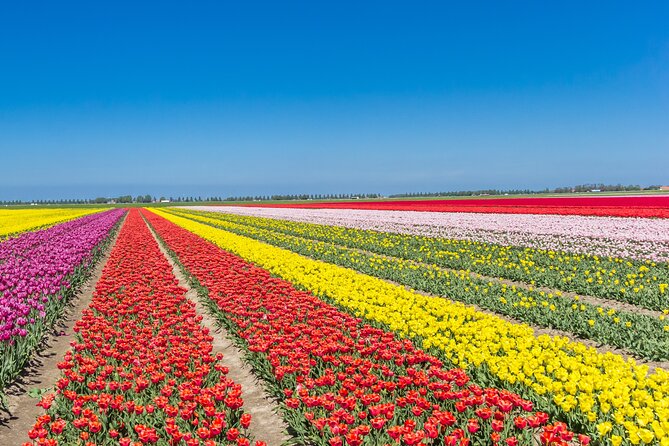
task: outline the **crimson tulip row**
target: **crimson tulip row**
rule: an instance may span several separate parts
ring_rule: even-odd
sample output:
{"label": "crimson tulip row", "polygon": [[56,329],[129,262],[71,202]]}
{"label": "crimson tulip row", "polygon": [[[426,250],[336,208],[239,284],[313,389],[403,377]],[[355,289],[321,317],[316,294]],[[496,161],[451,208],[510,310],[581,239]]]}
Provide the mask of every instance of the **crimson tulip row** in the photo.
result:
{"label": "crimson tulip row", "polygon": [[106,445],[137,446],[147,444],[174,445],[217,445],[224,444],[249,445],[246,431],[251,417],[242,411],[241,387],[226,376],[228,370],[220,363],[221,355],[212,353],[212,338],[201,324],[193,303],[185,297],[186,290],[179,286],[171,267],[137,210],[131,210],[97,286],[91,303],[75,326],[76,340],[58,367],[62,372],[54,393],[44,396],[39,404],[46,410],[28,433],[33,442],[25,445]]}
{"label": "crimson tulip row", "polygon": [[669,218],[669,196],[633,196],[617,197],[610,197],[563,197],[480,199],[415,200],[369,201],[289,203],[283,204],[253,204],[253,206],[266,207],[314,208],[327,209],[353,209],[386,210],[441,212],[463,212],[486,213],[515,214],[545,214],[568,215],[609,216],[628,217]]}
{"label": "crimson tulip row", "polygon": [[256,372],[263,377],[282,404],[285,419],[302,442],[321,445],[402,444],[444,444],[448,445],[487,444],[531,444],[538,440],[543,444],[562,445],[576,441],[587,445],[588,437],[575,435],[559,422],[549,424],[548,414],[533,411],[532,403],[509,391],[481,387],[472,383],[464,370],[447,368],[441,360],[419,349],[410,341],[355,317],[286,282],[197,236],[152,213],[144,215],[208,302],[211,310],[237,339],[240,346],[246,350]]}

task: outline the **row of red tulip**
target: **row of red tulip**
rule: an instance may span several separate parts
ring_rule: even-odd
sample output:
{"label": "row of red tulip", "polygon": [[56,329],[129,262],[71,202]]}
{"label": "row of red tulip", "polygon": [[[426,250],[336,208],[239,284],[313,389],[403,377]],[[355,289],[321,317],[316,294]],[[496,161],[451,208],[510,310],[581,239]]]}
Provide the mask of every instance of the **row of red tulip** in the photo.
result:
{"label": "row of red tulip", "polygon": [[600,216],[669,218],[669,195],[661,196],[575,197],[509,198],[426,200],[357,201],[329,202],[253,204],[248,206],[338,209],[393,210],[406,211],[447,212],[498,213],[503,214],[543,214]]}
{"label": "row of red tulip", "polygon": [[194,304],[185,297],[186,290],[179,286],[170,266],[137,210],[131,210],[96,288],[92,303],[75,326],[76,340],[58,367],[63,371],[54,393],[46,395],[39,404],[46,410],[28,433],[33,442],[25,445],[106,445],[137,446],[147,444],[218,445],[222,444],[249,445],[246,431],[251,417],[242,411],[241,387],[226,376],[228,370],[219,363],[221,356],[212,354],[212,337],[200,324],[201,316],[196,315]]}

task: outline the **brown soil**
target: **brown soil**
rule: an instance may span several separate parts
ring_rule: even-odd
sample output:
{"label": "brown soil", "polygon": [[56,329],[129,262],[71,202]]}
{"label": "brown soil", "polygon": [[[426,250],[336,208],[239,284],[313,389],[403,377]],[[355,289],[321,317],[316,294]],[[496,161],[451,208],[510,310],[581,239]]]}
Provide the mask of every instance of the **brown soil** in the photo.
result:
{"label": "brown soil", "polygon": [[20,445],[30,440],[26,434],[32,427],[37,417],[44,413],[44,409],[36,406],[40,399],[29,396],[29,392],[53,388],[57,380],[61,377],[61,371],[56,367],[70,348],[70,342],[75,339],[72,329],[76,321],[80,319],[82,312],[89,304],[92,298],[95,287],[102,274],[103,269],[106,264],[120,232],[119,227],[104,256],[99,260],[90,277],[71,301],[63,316],[43,342],[41,347],[31,359],[20,376],[6,389],[8,412],[0,412],[0,445]]}
{"label": "brown soil", "polygon": [[221,363],[229,369],[228,376],[242,387],[242,398],[244,402],[244,410],[251,414],[252,419],[249,430],[254,439],[265,441],[268,446],[279,446],[290,438],[286,432],[287,428],[279,413],[277,402],[266,393],[261,382],[254,376],[250,369],[243,361],[243,353],[228,339],[230,335],[222,328],[217,327],[215,320],[200,301],[196,291],[190,287],[188,281],[180,268],[172,259],[163,245],[157,238],[154,229],[149,225],[150,230],[158,242],[161,250],[173,268],[173,272],[178,280],[180,285],[188,290],[186,296],[195,304],[197,313],[203,317],[202,325],[209,330],[210,334],[213,338],[213,354],[220,352],[224,355]]}

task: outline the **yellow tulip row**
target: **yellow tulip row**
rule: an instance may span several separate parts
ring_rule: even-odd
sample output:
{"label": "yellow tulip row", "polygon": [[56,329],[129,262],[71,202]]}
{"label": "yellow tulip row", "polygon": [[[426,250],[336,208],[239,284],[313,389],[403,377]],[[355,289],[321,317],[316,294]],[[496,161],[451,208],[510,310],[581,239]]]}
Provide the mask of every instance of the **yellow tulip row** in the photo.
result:
{"label": "yellow tulip row", "polygon": [[423,347],[440,349],[451,362],[470,371],[473,376],[486,376],[516,392],[531,391],[536,397],[536,402],[562,414],[575,425],[585,423],[588,433],[614,444],[652,444],[669,445],[669,373],[661,368],[649,373],[648,367],[611,353],[601,353],[564,337],[536,336],[530,326],[515,324],[465,305],[437,297],[426,296],[388,282],[341,267],[304,257],[286,250],[155,209],[157,214],[237,255],[319,296],[326,296],[358,315],[383,324],[402,335],[422,341]]}
{"label": "yellow tulip row", "polygon": [[56,224],[61,223],[104,210],[99,208],[77,209],[58,208],[50,209],[0,209],[0,241],[11,236],[17,235],[23,232],[32,231],[45,228]]}

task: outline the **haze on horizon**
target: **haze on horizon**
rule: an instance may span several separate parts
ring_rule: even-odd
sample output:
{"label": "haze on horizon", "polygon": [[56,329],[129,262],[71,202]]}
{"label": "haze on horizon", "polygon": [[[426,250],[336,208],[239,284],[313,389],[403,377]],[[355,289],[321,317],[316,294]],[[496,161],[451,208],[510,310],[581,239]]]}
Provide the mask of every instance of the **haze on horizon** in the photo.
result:
{"label": "haze on horizon", "polygon": [[131,194],[224,196],[305,193],[391,193],[499,188],[537,189],[596,182],[649,185],[669,183],[669,7],[666,2],[564,2],[549,5],[532,2],[477,2],[464,5],[439,2],[242,2],[141,2],[90,3],[77,1],[61,2],[5,2],[0,8],[0,200],[78,198]]}

